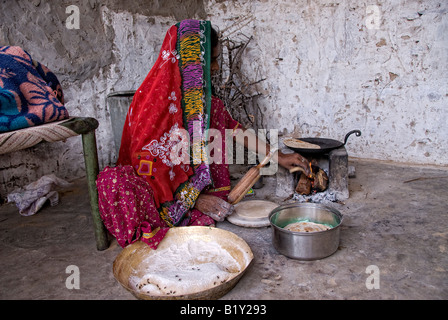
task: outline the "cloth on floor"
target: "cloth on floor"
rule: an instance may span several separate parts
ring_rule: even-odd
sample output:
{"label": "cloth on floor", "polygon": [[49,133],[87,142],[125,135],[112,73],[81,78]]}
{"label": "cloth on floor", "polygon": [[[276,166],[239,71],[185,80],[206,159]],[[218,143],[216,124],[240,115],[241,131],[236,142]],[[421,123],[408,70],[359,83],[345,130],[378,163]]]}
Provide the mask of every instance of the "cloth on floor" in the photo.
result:
{"label": "cloth on floor", "polygon": [[58,186],[63,188],[71,186],[73,184],[55,176],[53,173],[42,177],[38,180],[22,188],[17,189],[10,193],[7,197],[8,202],[14,202],[19,209],[19,213],[24,216],[31,216],[38,212],[49,199],[50,205],[55,207],[59,202],[59,194],[56,190]]}
{"label": "cloth on floor", "polygon": [[39,125],[68,118],[69,114],[64,105],[64,98],[61,86],[56,76],[47,67],[36,61],[25,51],[21,48],[16,46],[0,46],[0,133]]}

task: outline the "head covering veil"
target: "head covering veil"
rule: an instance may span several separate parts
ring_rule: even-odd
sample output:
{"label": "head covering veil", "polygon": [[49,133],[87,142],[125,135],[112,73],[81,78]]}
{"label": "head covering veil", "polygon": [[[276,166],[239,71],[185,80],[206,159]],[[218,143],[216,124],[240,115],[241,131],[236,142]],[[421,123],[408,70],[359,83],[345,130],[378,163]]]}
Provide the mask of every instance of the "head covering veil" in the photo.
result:
{"label": "head covering veil", "polygon": [[135,94],[126,117],[117,165],[131,165],[150,185],[154,194],[154,200],[162,218],[170,226],[184,225],[188,223],[188,215],[201,191],[212,182],[205,148],[206,134],[209,127],[211,100],[210,64],[211,48],[210,34],[211,26],[210,21],[184,20],[170,28],[167,32],[156,62]]}

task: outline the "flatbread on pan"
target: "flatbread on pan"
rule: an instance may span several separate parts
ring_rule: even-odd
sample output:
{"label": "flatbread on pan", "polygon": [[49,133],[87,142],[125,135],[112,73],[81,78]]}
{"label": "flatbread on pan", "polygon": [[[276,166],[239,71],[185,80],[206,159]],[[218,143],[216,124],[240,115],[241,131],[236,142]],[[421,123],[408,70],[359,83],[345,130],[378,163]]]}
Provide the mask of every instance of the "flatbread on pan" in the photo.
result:
{"label": "flatbread on pan", "polygon": [[285,145],[292,148],[309,149],[321,149],[321,146],[307,142],[294,138],[288,138],[283,141]]}
{"label": "flatbread on pan", "polygon": [[331,228],[327,226],[326,225],[312,222],[304,221],[300,221],[302,222],[297,222],[289,224],[283,228],[289,231],[298,232],[315,232],[328,230]]}

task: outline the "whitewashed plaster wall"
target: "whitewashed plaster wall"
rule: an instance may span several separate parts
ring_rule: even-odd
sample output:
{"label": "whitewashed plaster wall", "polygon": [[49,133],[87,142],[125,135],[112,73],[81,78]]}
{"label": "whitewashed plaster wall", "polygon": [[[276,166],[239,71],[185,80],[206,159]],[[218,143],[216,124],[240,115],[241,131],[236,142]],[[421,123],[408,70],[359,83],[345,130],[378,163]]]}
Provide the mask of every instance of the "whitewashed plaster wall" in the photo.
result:
{"label": "whitewashed plaster wall", "polygon": [[442,1],[241,1],[210,4],[210,17],[222,30],[235,29],[231,27],[237,20],[242,25],[247,24],[242,30],[244,34],[254,36],[246,58],[247,72],[260,71],[268,79],[260,84],[259,89],[264,95],[258,101],[268,118],[267,128],[277,128],[284,133],[294,133],[299,136],[319,136],[342,140],[347,132],[353,129],[360,129],[363,134],[360,138],[352,136],[347,145],[350,156],[406,162],[444,165],[448,165],[448,89],[448,2]]}
{"label": "whitewashed plaster wall", "polygon": [[[361,129],[362,137],[351,137],[347,145],[349,156],[436,165],[448,165],[447,149],[448,131],[447,85],[448,35],[447,4],[445,0],[411,1],[328,1],[324,0],[306,1],[299,0],[277,1],[254,0],[240,1],[92,1],[79,2],[81,14],[80,30],[69,30],[65,27],[66,7],[76,3],[72,1],[17,1],[0,15],[5,24],[0,27],[0,45],[20,45],[57,74],[62,81],[69,111],[73,115],[96,117],[100,123],[97,138],[100,168],[113,164],[116,159],[106,97],[110,92],[136,89],[145,78],[156,58],[166,31],[169,26],[186,17],[208,19],[226,35],[242,26],[240,32],[253,37],[244,57],[244,71],[255,77],[260,75],[266,78],[256,89],[262,94],[257,101],[266,118],[266,129],[277,129],[283,134],[294,133],[299,136],[319,136],[343,140],[344,134],[353,129]],[[72,138],[66,141],[33,148],[0,158],[0,195],[51,172],[70,181],[85,174],[80,139]],[[373,5],[380,14],[372,25],[373,14],[367,8]]]}
{"label": "whitewashed plaster wall", "polygon": [[[66,29],[66,20],[69,15],[64,11],[74,1],[10,1],[8,8],[3,11],[4,2],[0,11],[0,20],[6,22],[0,26],[0,45],[19,45],[30,53],[33,58],[43,63],[56,73],[62,84],[67,108],[71,116],[85,116],[94,117],[100,122],[96,134],[100,169],[115,163],[117,156],[113,139],[109,107],[106,102],[107,95],[112,92],[136,89],[149,71],[156,58],[167,28],[178,20],[174,15],[169,17],[144,15],[129,12],[147,4],[140,1],[111,1],[111,7],[94,0],[77,3],[80,13],[80,29]],[[69,181],[85,176],[85,169],[80,136],[61,142],[40,145],[10,154],[0,156],[0,197],[4,197],[13,190],[36,180],[44,175],[52,173]],[[146,1],[151,10],[158,12],[169,11],[151,1]],[[188,14],[188,10],[184,10],[183,14]],[[174,0],[171,6],[177,5]],[[129,11],[124,9],[129,5]]]}

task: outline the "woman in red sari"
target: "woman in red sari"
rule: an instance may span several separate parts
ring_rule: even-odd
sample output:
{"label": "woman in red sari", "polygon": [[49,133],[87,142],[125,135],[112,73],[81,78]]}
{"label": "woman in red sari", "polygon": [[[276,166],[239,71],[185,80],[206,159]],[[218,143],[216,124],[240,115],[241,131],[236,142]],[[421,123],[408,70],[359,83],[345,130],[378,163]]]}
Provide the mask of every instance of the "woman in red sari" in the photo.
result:
{"label": "woman in red sari", "polygon": [[[170,227],[193,225],[214,225],[215,220],[222,221],[225,217],[219,213],[220,201],[226,200],[230,190],[230,178],[227,164],[223,161],[219,163],[209,163],[206,147],[209,129],[215,129],[221,133],[223,150],[225,150],[225,129],[245,129],[230,116],[220,99],[212,96],[211,73],[220,69],[216,59],[220,52],[218,38],[209,21],[184,20],[170,28],[165,37],[158,59],[136,93],[128,111],[124,127],[118,161],[116,167],[107,167],[99,174],[97,182],[100,212],[106,227],[117,239],[118,243],[123,247],[139,239],[156,248]],[[298,154],[283,154],[277,151],[276,158],[278,163],[288,169],[294,166],[301,166],[308,171],[307,161]],[[216,213],[212,208],[206,212],[199,211],[195,206],[199,198],[204,195],[216,197]],[[257,141],[257,145],[262,145],[267,153],[271,151],[268,144]]]}

